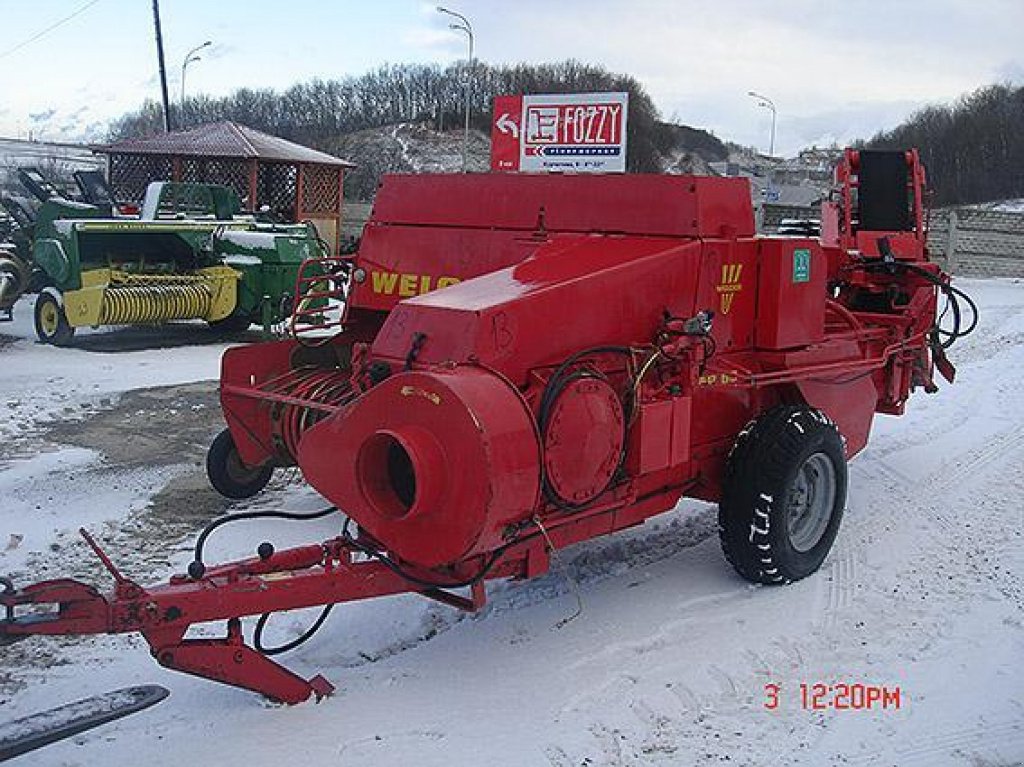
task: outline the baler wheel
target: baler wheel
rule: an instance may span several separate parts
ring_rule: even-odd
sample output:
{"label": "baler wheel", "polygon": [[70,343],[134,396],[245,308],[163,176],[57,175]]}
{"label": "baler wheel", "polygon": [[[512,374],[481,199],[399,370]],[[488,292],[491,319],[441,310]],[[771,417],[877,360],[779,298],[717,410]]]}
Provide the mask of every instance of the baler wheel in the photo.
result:
{"label": "baler wheel", "polygon": [[210,321],[208,324],[213,331],[221,334],[230,335],[238,334],[248,330],[252,323],[252,317],[247,314],[232,313],[231,315],[219,320]]}
{"label": "baler wheel", "polygon": [[241,500],[255,496],[268,484],[273,472],[273,466],[248,467],[241,460],[229,429],[224,429],[216,437],[208,450],[206,464],[207,474],[212,486],[222,495],[233,500]]}
{"label": "baler wheel", "polygon": [[847,470],[842,438],[833,422],[820,411],[803,406],[780,406],[766,413],[743,429],[728,460],[719,512],[720,539],[725,556],[741,576],[755,583],[778,584],[799,580],[816,571],[830,550],[838,530],[846,500]]}
{"label": "baler wheel", "polygon": [[70,325],[60,300],[51,290],[45,289],[37,295],[34,311],[35,331],[40,342],[57,346],[65,346],[69,344],[74,336],[75,328]]}

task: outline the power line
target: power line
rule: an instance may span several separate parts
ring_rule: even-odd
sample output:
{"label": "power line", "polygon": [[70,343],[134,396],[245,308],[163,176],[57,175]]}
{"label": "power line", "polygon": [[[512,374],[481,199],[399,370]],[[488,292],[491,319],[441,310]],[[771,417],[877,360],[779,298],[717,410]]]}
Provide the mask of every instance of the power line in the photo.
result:
{"label": "power line", "polygon": [[0,58],[4,58],[9,55],[23,48],[39,39],[55,29],[76,17],[101,0],[91,0],[72,13],[42,30],[26,40],[0,53]]}

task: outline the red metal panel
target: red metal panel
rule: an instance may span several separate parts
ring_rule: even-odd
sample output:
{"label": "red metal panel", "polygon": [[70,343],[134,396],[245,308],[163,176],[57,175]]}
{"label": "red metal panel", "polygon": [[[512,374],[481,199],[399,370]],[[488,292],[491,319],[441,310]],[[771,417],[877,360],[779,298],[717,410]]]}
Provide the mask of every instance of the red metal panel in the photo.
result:
{"label": "red metal panel", "polygon": [[548,231],[621,233],[685,237],[712,236],[748,237],[754,235],[754,221],[747,179],[633,174],[621,175],[460,174],[456,175],[385,175],[375,201],[372,220],[381,223],[426,226],[448,226],[532,230],[541,226]]}
{"label": "red metal panel", "polygon": [[816,239],[772,238],[759,241],[759,260],[760,264],[757,288],[756,346],[761,349],[779,349],[792,348],[820,342],[824,337],[825,306],[827,265],[825,257]]}
{"label": "red metal panel", "polygon": [[880,256],[878,244],[879,239],[883,237],[888,240],[893,254],[898,258],[908,260],[922,260],[922,245],[916,234],[912,232],[883,232],[857,231],[855,237],[854,247],[864,255],[876,258]]}
{"label": "red metal panel", "polygon": [[506,267],[521,261],[534,251],[542,241],[520,231],[396,226],[381,226],[371,222],[364,230],[356,263],[367,275],[363,282],[354,284],[350,302],[353,307],[390,311],[398,301]]}
{"label": "red metal panel", "polygon": [[[275,451],[271,441],[271,426],[270,409],[266,403],[259,400],[230,394],[222,391],[220,399],[224,416],[241,459],[247,466],[259,466],[272,457]],[[233,347],[224,352],[221,362],[221,384],[233,385],[254,388],[289,369],[291,354],[295,347],[294,341],[279,341],[260,344]]]}
{"label": "red metal panel", "polygon": [[692,397],[674,397],[672,401],[672,425],[670,466],[679,466],[690,460],[691,427],[691,415]]}
{"label": "red metal panel", "polygon": [[863,377],[838,386],[831,381],[806,379],[797,383],[803,397],[810,406],[820,409],[834,421],[843,438],[847,459],[852,458],[864,448],[867,442],[878,397],[877,389],[871,377]]}
{"label": "red metal panel", "polygon": [[632,237],[586,237],[565,235],[557,237],[521,264],[398,304],[373,343],[373,356],[405,361],[413,332],[427,335],[418,358],[421,362],[438,364],[448,361],[468,361],[471,357],[498,368],[516,382],[524,382],[530,368],[559,361],[572,353],[600,341],[607,344],[646,343],[654,334],[666,309],[678,316],[691,316],[701,248],[698,241]]}
{"label": "red metal panel", "polygon": [[647,474],[667,467],[673,458],[671,448],[673,424],[672,413],[674,404],[669,400],[645,403],[641,406],[629,433],[630,438],[626,470],[633,476]]}
{"label": "red metal panel", "polygon": [[756,240],[712,240],[704,242],[699,266],[700,278],[695,290],[696,298],[693,312],[679,316],[689,316],[699,310],[710,310],[714,312],[712,335],[719,353],[732,350],[747,349],[753,345],[753,327],[755,312],[757,279]]}

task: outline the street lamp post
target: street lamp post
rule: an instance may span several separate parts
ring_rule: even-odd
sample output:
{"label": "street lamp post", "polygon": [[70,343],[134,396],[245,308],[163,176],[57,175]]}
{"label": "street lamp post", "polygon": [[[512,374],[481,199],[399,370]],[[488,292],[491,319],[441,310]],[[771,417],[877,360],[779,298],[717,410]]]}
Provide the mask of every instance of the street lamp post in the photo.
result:
{"label": "street lamp post", "polygon": [[473,54],[474,38],[471,24],[465,16],[438,5],[437,12],[457,18],[460,23],[453,23],[449,25],[451,29],[463,32],[467,35],[468,43],[468,53],[467,74],[465,86],[465,118],[462,154],[462,172],[468,172],[468,142],[469,136],[471,83],[473,68]]}
{"label": "street lamp post", "polygon": [[774,147],[776,127],[776,108],[773,102],[767,97],[752,91],[748,91],[748,95],[759,100],[759,106],[770,109],[772,115],[769,152],[769,157],[774,157]]}
{"label": "street lamp post", "polygon": [[182,122],[184,122],[185,94],[185,88],[186,72],[188,64],[197,61],[201,60],[201,56],[195,55],[202,49],[212,45],[212,41],[207,41],[202,44],[190,50],[186,55],[183,60],[181,71],[181,102]]}

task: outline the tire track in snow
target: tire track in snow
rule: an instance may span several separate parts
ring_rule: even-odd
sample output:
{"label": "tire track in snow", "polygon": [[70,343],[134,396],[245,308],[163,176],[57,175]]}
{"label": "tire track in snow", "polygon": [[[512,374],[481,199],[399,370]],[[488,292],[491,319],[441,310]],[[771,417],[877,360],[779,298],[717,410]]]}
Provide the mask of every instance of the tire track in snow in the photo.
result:
{"label": "tire track in snow", "polygon": [[827,569],[824,605],[822,611],[822,615],[818,620],[819,625],[831,629],[838,626],[847,612],[854,606],[861,567],[865,560],[863,549],[851,547],[848,535],[840,545],[838,554],[832,557],[831,563]]}
{"label": "tire track in snow", "polygon": [[940,469],[916,483],[917,488],[933,497],[951,490],[973,475],[978,475],[1012,454],[1024,444],[1024,424],[1017,424],[1016,426],[997,435],[981,447],[967,453],[964,460],[951,469]]}
{"label": "tire track in snow", "polygon": [[970,759],[972,764],[1020,764],[1020,761],[1008,761],[1005,756],[1006,750],[1019,756],[1024,745],[1024,720],[1007,720],[996,724],[982,723],[924,737],[918,737],[897,746],[890,751],[872,750],[849,756],[848,763],[854,765],[873,765],[882,763],[890,753],[898,759],[899,767],[911,767],[918,765],[930,767],[936,763],[936,757],[954,755]]}

